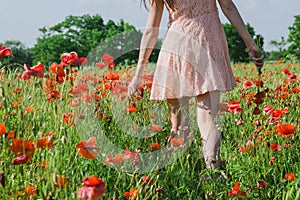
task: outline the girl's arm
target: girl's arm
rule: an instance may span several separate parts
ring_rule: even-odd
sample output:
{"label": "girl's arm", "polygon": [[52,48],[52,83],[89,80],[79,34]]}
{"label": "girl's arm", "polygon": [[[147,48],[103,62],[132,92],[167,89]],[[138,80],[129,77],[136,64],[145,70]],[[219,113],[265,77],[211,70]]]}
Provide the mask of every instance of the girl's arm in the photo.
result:
{"label": "girl's arm", "polygon": [[149,58],[157,40],[159,32],[159,28],[163,12],[163,5],[164,7],[163,1],[158,5],[152,0],[150,0],[149,11],[148,18],[145,30],[142,37],[140,47],[138,63],[136,73],[136,75],[141,75],[143,71],[143,67],[147,62]]}
{"label": "girl's arm", "polygon": [[232,0],[218,0],[219,3],[222,10],[224,14],[242,38],[249,51],[249,55],[253,62],[258,66],[262,66],[264,57],[263,54],[257,46],[248,31],[242,19],[238,10]]}
{"label": "girl's arm", "polygon": [[144,70],[146,64],[151,54],[157,40],[159,32],[159,28],[163,12],[163,8],[164,4],[162,0],[158,6],[154,0],[150,0],[149,11],[148,18],[145,30],[142,37],[140,47],[138,63],[136,69],[135,75],[131,81],[128,86],[128,96],[131,100],[131,97],[136,90],[139,86],[141,81],[141,76]]}

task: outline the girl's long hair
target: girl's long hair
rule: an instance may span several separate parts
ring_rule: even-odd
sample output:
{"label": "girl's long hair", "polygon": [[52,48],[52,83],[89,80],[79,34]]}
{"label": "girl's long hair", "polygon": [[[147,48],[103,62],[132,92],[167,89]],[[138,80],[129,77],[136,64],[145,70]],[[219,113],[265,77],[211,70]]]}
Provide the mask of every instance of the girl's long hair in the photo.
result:
{"label": "girl's long hair", "polygon": [[159,5],[165,3],[163,2],[167,3],[169,8],[173,9],[173,0],[146,0],[141,0],[141,4],[142,2],[147,10],[148,9],[147,4],[148,1],[149,1],[150,4],[156,3],[156,5]]}

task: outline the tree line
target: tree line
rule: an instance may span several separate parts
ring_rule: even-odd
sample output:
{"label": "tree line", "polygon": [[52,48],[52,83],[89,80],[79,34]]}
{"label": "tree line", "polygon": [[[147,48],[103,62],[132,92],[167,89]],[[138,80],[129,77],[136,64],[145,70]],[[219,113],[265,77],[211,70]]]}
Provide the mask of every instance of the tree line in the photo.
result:
{"label": "tree line", "polygon": [[[77,52],[79,56],[86,57],[93,62],[99,62],[103,54],[110,54],[114,56],[116,63],[133,63],[137,61],[138,57],[138,52],[142,31],[137,29],[132,25],[121,20],[117,23],[109,19],[105,24],[103,18],[99,15],[92,16],[87,14],[82,16],[69,16],[63,21],[49,28],[43,27],[39,29],[41,36],[37,38],[36,44],[32,48],[28,48],[20,41],[13,40],[11,41],[6,41],[0,45],[10,47],[13,52],[13,57],[6,58],[8,63],[33,64],[41,62],[48,66],[53,62],[59,62],[60,58],[63,53],[73,51]],[[266,52],[267,58],[276,60],[281,59],[291,58],[295,59],[300,58],[300,16],[295,16],[295,23],[288,28],[290,32],[287,39],[282,37],[280,41],[270,41],[278,50],[271,52]],[[233,62],[248,62],[249,58],[245,50],[246,46],[237,32],[231,24],[223,24],[228,43],[230,57]],[[264,39],[262,35],[256,34],[254,28],[248,23],[246,26],[250,34],[255,40],[258,45],[263,49]],[[162,43],[162,39],[158,39],[157,43],[150,58],[150,62],[155,62],[159,53],[159,49]]]}

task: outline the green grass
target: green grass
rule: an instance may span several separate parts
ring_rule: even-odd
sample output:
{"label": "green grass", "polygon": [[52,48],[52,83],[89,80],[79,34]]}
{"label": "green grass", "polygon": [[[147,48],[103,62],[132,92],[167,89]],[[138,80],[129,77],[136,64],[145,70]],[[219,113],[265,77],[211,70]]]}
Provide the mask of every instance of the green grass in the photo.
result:
{"label": "green grass", "polygon": [[[116,100],[114,92],[103,89],[103,76],[97,75],[95,85],[89,82],[89,88],[97,88],[96,93],[99,98],[96,102],[80,103],[79,107],[72,107],[68,103],[72,98],[76,98],[69,93],[73,86],[71,81],[67,80],[60,84],[56,84],[53,89],[59,92],[60,96],[51,102],[47,102],[48,92],[45,88],[45,82],[54,76],[48,72],[49,77],[41,78],[34,77],[29,80],[20,80],[14,72],[3,71],[0,76],[1,86],[1,97],[0,122],[5,124],[6,132],[15,131],[15,137],[36,142],[38,138],[44,137],[45,133],[53,132],[54,143],[51,148],[40,148],[30,154],[31,158],[28,163],[19,165],[11,165],[12,161],[17,155],[7,148],[12,142],[6,134],[0,135],[0,171],[5,180],[0,188],[0,199],[22,199],[29,195],[23,192],[25,187],[31,186],[37,189],[35,194],[28,198],[35,199],[77,199],[76,192],[82,185],[82,179],[88,176],[95,175],[103,179],[106,184],[106,192],[103,199],[125,199],[122,194],[132,188],[137,188],[141,191],[136,199],[158,199],[158,188],[162,188],[161,199],[204,199],[205,195],[210,194],[212,199],[236,199],[240,197],[229,197],[228,192],[232,190],[233,184],[239,182],[242,191],[246,192],[246,199],[300,199],[299,186],[300,177],[299,168],[299,119],[300,113],[299,104],[300,94],[292,92],[292,88],[299,88],[299,78],[300,64],[271,64],[264,66],[262,79],[264,83],[264,89],[269,88],[263,103],[257,107],[261,110],[266,105],[270,105],[277,109],[288,108],[288,114],[283,115],[279,123],[293,124],[296,128],[296,132],[289,138],[279,137],[272,124],[268,124],[268,118],[265,114],[253,115],[254,103],[247,104],[248,96],[263,90],[255,85],[244,89],[243,84],[245,80],[258,80],[258,76],[254,66],[240,64],[233,66],[234,74],[242,80],[234,90],[222,95],[222,102],[227,103],[233,100],[239,100],[244,112],[235,115],[229,112],[222,112],[222,144],[221,155],[223,162],[222,169],[229,178],[224,182],[208,180],[203,183],[200,178],[204,174],[208,175],[212,172],[206,169],[201,153],[201,138],[197,129],[193,129],[195,136],[188,149],[182,152],[182,156],[170,164],[159,169],[151,170],[141,173],[134,173],[135,168],[144,166],[132,165],[132,160],[123,161],[114,167],[104,162],[108,153],[114,156],[118,153],[125,153],[116,149],[125,150],[126,146],[132,151],[139,149],[141,155],[151,152],[149,145],[153,142],[158,142],[162,148],[170,144],[165,138],[169,136],[170,128],[167,113],[157,111],[167,110],[166,102],[153,102],[149,100],[150,90],[145,88],[144,95],[136,101],[137,113],[125,113],[127,105],[123,105],[124,101]],[[97,139],[96,146],[100,147],[99,159],[90,160],[78,155],[79,149],[74,148],[80,141],[88,139],[94,135]],[[162,130],[148,138],[135,137],[124,130],[131,130],[131,124],[126,124],[130,118],[138,127],[148,127],[152,124],[159,124]],[[74,116],[75,126],[68,125],[62,120],[65,113],[85,114],[86,118],[81,120]],[[288,76],[280,71],[287,66],[292,73],[298,75],[293,83],[288,82]],[[53,174],[65,177],[67,183],[62,187],[56,186]],[[255,145],[246,152],[242,153],[237,151],[241,146],[245,146],[249,140]],[[120,83],[126,82],[125,74],[133,71],[118,67],[121,78]],[[268,146],[274,142],[282,146],[281,151],[271,151]],[[142,175],[151,177],[153,184],[142,185]],[[267,182],[268,186],[259,190],[256,183],[261,179]],[[286,179],[284,174],[295,173],[295,180],[291,181]],[[280,85],[286,89],[286,99],[283,93],[275,89]],[[23,113],[27,107],[35,107],[33,112],[27,114]],[[111,149],[107,147],[108,141],[100,139],[104,137],[114,145]],[[244,124],[236,126],[235,119],[242,119]],[[133,134],[138,134],[149,129],[129,131]],[[46,169],[40,166],[41,161],[48,161]],[[276,157],[274,164],[270,166],[269,162],[272,157]],[[127,172],[121,170],[123,165],[130,168]],[[254,124],[255,119],[259,121],[261,127]],[[156,118],[150,116],[154,108]],[[14,102],[18,103],[18,108],[11,106]],[[180,151],[180,147],[174,147],[175,152]],[[191,120],[196,117],[191,113]],[[196,122],[192,120],[192,128]],[[270,130],[270,135],[264,134]],[[156,111],[154,106],[159,106]],[[85,127],[95,127],[90,129]],[[142,159],[152,159],[146,157]]]}

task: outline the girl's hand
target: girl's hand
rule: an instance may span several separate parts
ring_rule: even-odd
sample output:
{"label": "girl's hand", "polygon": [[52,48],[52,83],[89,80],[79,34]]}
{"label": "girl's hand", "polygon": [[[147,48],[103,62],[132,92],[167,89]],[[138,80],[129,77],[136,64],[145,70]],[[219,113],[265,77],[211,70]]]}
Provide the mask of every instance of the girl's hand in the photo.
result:
{"label": "girl's hand", "polygon": [[129,82],[128,89],[128,98],[131,99],[132,99],[133,94],[134,94],[139,87],[141,83],[141,76],[139,76],[135,75],[130,83]]}
{"label": "girl's hand", "polygon": [[251,60],[256,66],[259,70],[260,69],[263,67],[264,63],[264,55],[262,51],[255,45],[253,46],[248,50],[248,54]]}

